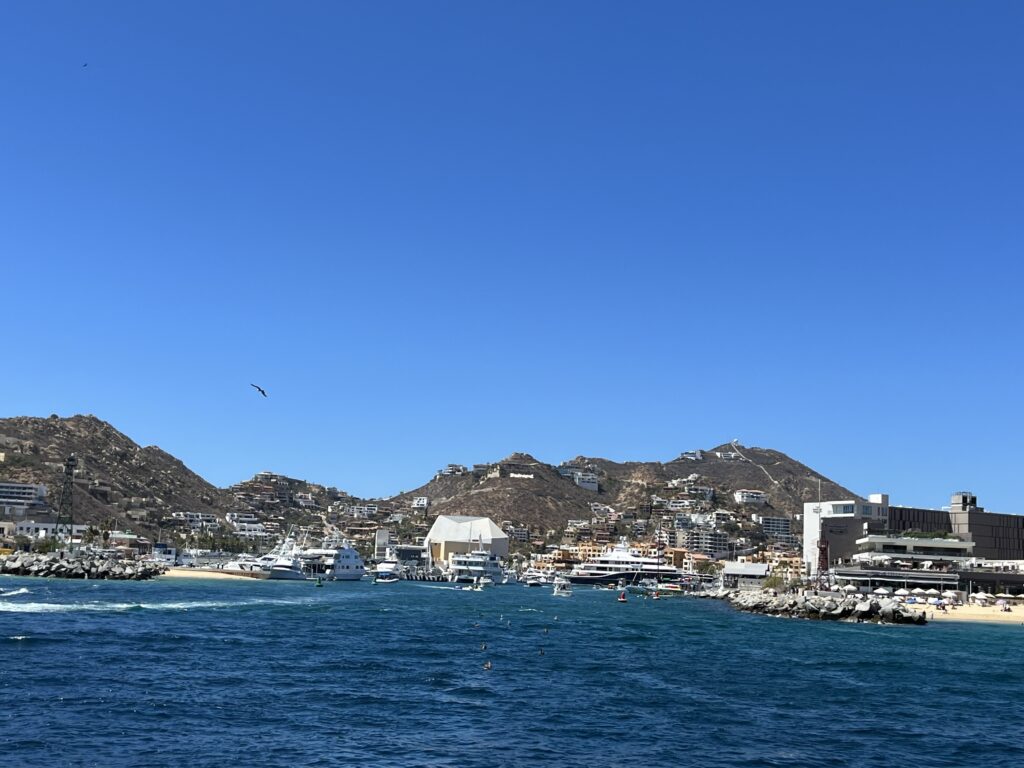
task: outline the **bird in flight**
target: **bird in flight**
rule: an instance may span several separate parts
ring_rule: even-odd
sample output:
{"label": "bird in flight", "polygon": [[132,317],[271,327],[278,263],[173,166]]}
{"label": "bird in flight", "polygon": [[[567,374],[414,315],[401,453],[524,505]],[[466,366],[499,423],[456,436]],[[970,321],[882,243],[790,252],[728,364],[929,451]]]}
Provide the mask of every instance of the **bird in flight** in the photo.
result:
{"label": "bird in flight", "polygon": [[87,61],[86,63],[83,63],[82,67],[84,68],[88,66],[88,65]]}
{"label": "bird in flight", "polygon": [[267,397],[267,394],[265,390],[261,387],[255,384],[251,384],[251,386],[255,388],[262,396]]}

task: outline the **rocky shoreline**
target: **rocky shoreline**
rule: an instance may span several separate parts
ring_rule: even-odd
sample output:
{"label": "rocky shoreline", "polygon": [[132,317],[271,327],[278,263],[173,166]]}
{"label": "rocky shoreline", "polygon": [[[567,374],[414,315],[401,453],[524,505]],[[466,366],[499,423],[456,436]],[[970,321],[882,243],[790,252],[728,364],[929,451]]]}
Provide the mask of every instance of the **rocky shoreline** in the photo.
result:
{"label": "rocky shoreline", "polygon": [[775,595],[765,592],[721,590],[704,594],[705,598],[724,599],[737,609],[745,612],[794,618],[839,621],[925,625],[927,621],[924,613],[887,598],[879,599],[861,595],[843,596],[829,594],[825,595],[790,594]]}
{"label": "rocky shoreline", "polygon": [[0,556],[0,574],[27,576],[75,579],[147,580],[164,572],[165,566],[154,563],[118,559],[92,554],[49,553],[45,554],[18,552],[8,555]]}

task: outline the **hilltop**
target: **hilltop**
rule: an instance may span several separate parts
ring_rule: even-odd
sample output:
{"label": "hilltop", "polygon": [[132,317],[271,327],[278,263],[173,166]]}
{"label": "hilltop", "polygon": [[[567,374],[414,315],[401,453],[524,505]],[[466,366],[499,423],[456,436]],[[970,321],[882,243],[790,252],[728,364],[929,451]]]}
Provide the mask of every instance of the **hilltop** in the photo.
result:
{"label": "hilltop", "polygon": [[173,456],[155,446],[142,447],[107,423],[91,415],[77,415],[63,419],[54,415],[47,418],[19,417],[0,419],[0,451],[5,455],[0,467],[0,476],[9,481],[46,484],[49,489],[48,502],[57,507],[63,476],[63,463],[70,453],[76,453],[78,464],[73,493],[76,523],[104,524],[120,527],[154,528],[176,511],[211,514],[222,520],[225,513],[239,506],[231,495],[209,483]]}
{"label": "hilltop", "polygon": [[[516,453],[492,464],[480,464],[467,468],[450,465],[451,475],[442,470],[429,483],[397,497],[391,502],[410,503],[417,497],[428,497],[431,514],[488,515],[498,522],[508,520],[530,527],[561,529],[567,520],[590,518],[592,503],[608,505],[622,512],[630,509],[645,510],[650,505],[659,503],[653,498],[669,499],[694,486],[713,489],[715,506],[741,510],[732,493],[740,489],[766,492],[768,501],[761,509],[764,513],[790,517],[802,511],[803,503],[818,498],[819,488],[823,498],[853,498],[855,493],[779,451],[726,444],[707,450],[688,451],[666,462],[617,462],[603,458],[579,456],[556,467],[539,461],[527,453]],[[572,472],[596,475],[598,491],[586,490],[574,481]]]}

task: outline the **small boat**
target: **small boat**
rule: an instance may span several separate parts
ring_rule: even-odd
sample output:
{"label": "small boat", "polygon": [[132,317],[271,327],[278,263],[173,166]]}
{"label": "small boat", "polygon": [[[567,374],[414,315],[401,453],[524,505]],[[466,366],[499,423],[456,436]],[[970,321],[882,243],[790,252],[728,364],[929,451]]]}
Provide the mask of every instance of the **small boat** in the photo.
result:
{"label": "small boat", "polygon": [[397,583],[400,579],[397,573],[386,571],[376,573],[373,582],[375,584],[384,584]]}
{"label": "small boat", "polygon": [[627,601],[627,594],[625,590],[623,590],[619,595],[617,599],[618,603],[626,603]]}
{"label": "small boat", "polygon": [[552,595],[557,596],[568,597],[572,595],[572,589],[571,582],[563,577],[560,576],[555,578],[554,582]]}

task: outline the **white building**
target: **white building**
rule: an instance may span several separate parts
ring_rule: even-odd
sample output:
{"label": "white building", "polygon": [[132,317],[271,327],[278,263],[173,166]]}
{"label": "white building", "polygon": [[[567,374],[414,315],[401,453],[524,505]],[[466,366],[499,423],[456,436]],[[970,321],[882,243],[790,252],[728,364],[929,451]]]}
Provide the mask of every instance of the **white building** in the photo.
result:
{"label": "white building", "polygon": [[573,479],[576,485],[586,490],[598,492],[599,488],[598,476],[592,472],[579,471],[573,473]]}
{"label": "white building", "polygon": [[29,484],[9,482],[0,482],[0,515],[7,517],[13,517],[25,514],[27,510],[32,509],[38,510],[46,507],[47,486],[42,484]]}
{"label": "white building", "polygon": [[[15,535],[20,535],[35,539],[41,539],[54,536],[55,533],[68,534],[68,525],[62,522],[58,530],[56,522],[39,522],[32,520],[25,520],[16,522],[14,530]],[[89,525],[71,525],[71,537],[81,537],[88,529]]]}
{"label": "white building", "polygon": [[746,504],[766,504],[768,496],[767,493],[759,490],[743,489],[739,489],[734,492],[734,498],[737,503]]}
{"label": "white building", "polygon": [[429,506],[429,498],[426,496],[419,496],[413,498],[412,507],[415,509],[427,509]]}
{"label": "white building", "polygon": [[507,557],[509,550],[509,537],[493,521],[486,517],[439,515],[424,539],[424,545],[429,563],[447,563],[453,554],[463,554],[478,550],[490,552],[500,557]]}
{"label": "white building", "polygon": [[870,494],[867,501],[860,499],[850,499],[834,501],[809,502],[804,504],[803,523],[803,559],[809,576],[815,576],[818,572],[818,546],[821,535],[821,526],[823,521],[832,518],[846,518],[867,523],[879,523],[884,526],[888,524],[889,499],[887,494]]}
{"label": "white building", "polygon": [[765,534],[771,537],[787,537],[791,535],[792,531],[791,519],[783,517],[772,517],[754,514],[752,520],[761,526]]}

